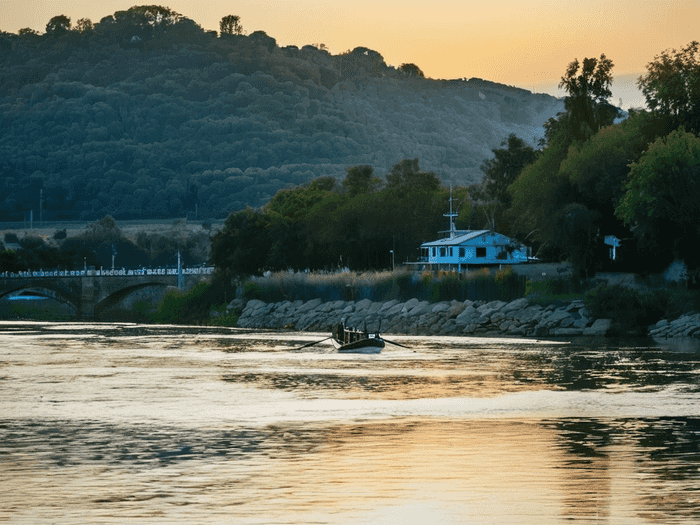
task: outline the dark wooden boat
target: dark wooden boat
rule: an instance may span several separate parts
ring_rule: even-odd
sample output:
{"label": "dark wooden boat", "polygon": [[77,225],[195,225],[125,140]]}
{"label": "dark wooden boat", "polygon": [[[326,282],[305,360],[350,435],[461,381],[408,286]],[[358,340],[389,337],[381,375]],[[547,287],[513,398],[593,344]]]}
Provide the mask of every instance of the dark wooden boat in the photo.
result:
{"label": "dark wooden boat", "polygon": [[366,329],[362,331],[347,328],[342,321],[334,327],[331,339],[332,343],[339,353],[354,353],[373,354],[380,353],[385,346],[385,342],[381,337],[379,333],[369,333]]}

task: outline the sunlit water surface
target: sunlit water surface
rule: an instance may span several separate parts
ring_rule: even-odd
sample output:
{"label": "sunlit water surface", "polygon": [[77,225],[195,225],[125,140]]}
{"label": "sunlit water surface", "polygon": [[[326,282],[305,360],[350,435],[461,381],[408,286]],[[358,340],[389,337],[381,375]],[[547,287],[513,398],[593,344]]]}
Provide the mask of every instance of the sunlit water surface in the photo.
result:
{"label": "sunlit water surface", "polygon": [[700,523],[700,353],[694,345],[672,347],[648,341],[580,340],[575,342],[468,338],[395,337],[404,347],[390,345],[379,355],[338,355],[325,343],[297,349],[328,334],[269,333],[187,327],[89,324],[0,323],[0,521],[31,523],[222,523],[299,524],[320,523],[425,524]]}

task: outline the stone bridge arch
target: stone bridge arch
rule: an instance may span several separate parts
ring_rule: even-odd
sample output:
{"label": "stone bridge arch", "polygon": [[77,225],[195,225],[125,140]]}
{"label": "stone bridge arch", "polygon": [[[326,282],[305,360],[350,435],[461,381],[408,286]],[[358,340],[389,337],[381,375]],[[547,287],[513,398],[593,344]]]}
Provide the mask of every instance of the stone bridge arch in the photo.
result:
{"label": "stone bridge arch", "polygon": [[[157,295],[164,295],[166,290],[173,287],[172,283],[153,281],[139,283],[119,289],[102,298],[95,303],[94,312],[95,318],[100,318],[103,312],[118,305],[127,298],[136,292],[151,289],[159,290],[161,293]],[[151,299],[158,299],[154,293]]]}
{"label": "stone bridge arch", "polygon": [[[95,319],[95,309],[97,305],[105,306],[124,298],[136,290],[148,287],[159,287],[178,286],[179,277],[177,270],[164,269],[120,270],[102,271],[88,270],[62,273],[57,271],[47,272],[24,272],[20,275],[4,273],[0,275],[0,298],[21,290],[45,291],[41,294],[49,296],[69,305],[75,309],[78,318],[88,320]],[[203,279],[209,279],[215,269],[211,267],[199,268],[182,269],[182,290],[188,290]]]}
{"label": "stone bridge arch", "polygon": [[56,283],[46,279],[40,279],[18,280],[13,282],[0,284],[0,299],[15,295],[19,292],[30,292],[40,296],[48,297],[58,302],[69,306],[78,316],[81,309],[81,297],[80,288],[76,286],[65,286],[65,283]]}

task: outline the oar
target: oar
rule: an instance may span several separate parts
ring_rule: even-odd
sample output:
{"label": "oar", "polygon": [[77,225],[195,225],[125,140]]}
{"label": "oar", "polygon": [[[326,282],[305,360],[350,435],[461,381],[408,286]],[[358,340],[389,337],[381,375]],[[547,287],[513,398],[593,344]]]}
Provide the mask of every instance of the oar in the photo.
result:
{"label": "oar", "polygon": [[388,340],[382,336],[382,339],[386,342],[391,344],[394,345],[408,349],[411,349],[411,347],[406,346],[402,344],[392,341]]}
{"label": "oar", "polygon": [[304,345],[293,350],[298,350],[315,345],[319,343],[327,340],[333,338],[331,337],[327,337],[327,338],[317,341],[312,342]]}

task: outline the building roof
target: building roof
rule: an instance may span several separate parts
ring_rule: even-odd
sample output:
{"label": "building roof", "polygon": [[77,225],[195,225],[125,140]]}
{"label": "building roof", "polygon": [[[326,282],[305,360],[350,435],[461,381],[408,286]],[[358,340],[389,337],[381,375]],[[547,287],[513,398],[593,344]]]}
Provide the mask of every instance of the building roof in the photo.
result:
{"label": "building roof", "polygon": [[452,246],[461,244],[485,234],[494,233],[490,230],[471,230],[467,231],[457,231],[455,237],[448,237],[434,241],[426,242],[421,245],[422,247],[439,246]]}

